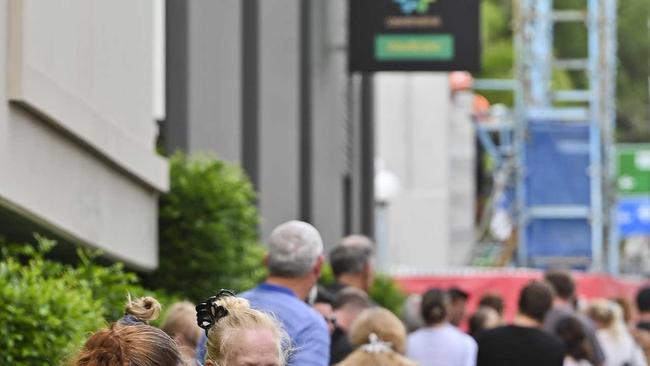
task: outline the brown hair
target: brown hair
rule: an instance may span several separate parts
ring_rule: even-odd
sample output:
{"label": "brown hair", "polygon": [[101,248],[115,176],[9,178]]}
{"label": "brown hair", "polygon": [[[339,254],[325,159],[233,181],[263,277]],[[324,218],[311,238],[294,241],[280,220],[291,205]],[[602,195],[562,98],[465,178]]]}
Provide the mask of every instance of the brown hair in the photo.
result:
{"label": "brown hair", "polygon": [[540,322],[543,322],[546,314],[552,307],[553,299],[553,288],[547,283],[539,281],[532,281],[521,290],[519,301],[519,312],[531,318]]}
{"label": "brown hair", "polygon": [[583,325],[578,319],[573,316],[569,316],[561,319],[557,324],[554,330],[554,334],[564,343],[565,349],[565,354],[572,357],[575,361],[588,360],[592,358],[591,353],[586,341],[587,337]]}
{"label": "brown hair", "polygon": [[493,309],[501,316],[503,315],[504,307],[503,297],[496,293],[488,292],[481,297],[479,301],[479,307],[488,307]]}
{"label": "brown hair", "polygon": [[346,306],[350,306],[356,309],[362,310],[367,308],[371,306],[371,302],[367,294],[363,291],[357,288],[352,287],[348,287],[341,290],[337,295],[334,301],[333,306],[334,310],[342,308]]}
{"label": "brown hair", "polygon": [[232,296],[225,296],[217,300],[216,305],[224,307],[227,311],[227,315],[217,320],[215,324],[210,327],[208,333],[206,360],[211,360],[217,365],[224,365],[229,356],[229,351],[233,348],[231,343],[241,330],[268,329],[274,334],[278,347],[278,355],[281,366],[286,363],[288,349],[290,341],[288,336],[276,319],[269,315],[258,310],[251,308],[249,302],[244,298]]}
{"label": "brown hair", "polygon": [[575,296],[576,286],[573,278],[570,272],[563,270],[551,270],[546,272],[544,276],[544,280],[550,284],[554,290],[557,296],[563,299],[567,300],[571,299]]}
{"label": "brown hair", "polygon": [[446,291],[436,288],[432,288],[422,295],[421,306],[421,315],[427,325],[432,325],[440,323],[447,320],[448,312],[449,312],[448,308],[450,305],[450,297]]}
{"label": "brown hair", "polygon": [[174,341],[161,330],[147,324],[147,322],[156,318],[160,311],[160,305],[156,299],[149,297],[144,297],[133,301],[129,300],[125,308],[126,315],[123,319],[96,332],[90,336],[77,356],[70,364],[74,366],[120,366],[127,365],[150,366],[177,366],[182,364],[181,356]]}

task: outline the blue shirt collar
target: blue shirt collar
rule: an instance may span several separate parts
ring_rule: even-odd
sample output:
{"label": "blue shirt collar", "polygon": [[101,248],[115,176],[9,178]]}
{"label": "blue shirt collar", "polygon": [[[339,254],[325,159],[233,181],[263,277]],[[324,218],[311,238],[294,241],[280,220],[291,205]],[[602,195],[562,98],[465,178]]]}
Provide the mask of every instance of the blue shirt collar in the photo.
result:
{"label": "blue shirt collar", "polygon": [[264,283],[259,284],[257,288],[262,290],[276,292],[282,293],[295,297],[297,297],[295,293],[290,289],[289,288],[264,282]]}

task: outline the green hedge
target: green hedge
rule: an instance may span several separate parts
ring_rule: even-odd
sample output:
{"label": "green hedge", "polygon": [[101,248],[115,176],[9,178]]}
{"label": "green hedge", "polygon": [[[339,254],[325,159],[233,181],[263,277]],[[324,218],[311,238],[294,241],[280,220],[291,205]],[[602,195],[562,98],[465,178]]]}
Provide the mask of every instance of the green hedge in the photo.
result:
{"label": "green hedge", "polygon": [[56,243],[41,237],[37,237],[37,246],[0,243],[0,331],[0,365],[56,365],[76,352],[90,333],[105,325],[107,321],[118,320],[123,314],[123,307],[128,293],[135,297],[147,295],[156,296],[163,305],[170,303],[173,299],[146,291],[138,283],[137,278],[133,273],[125,272],[120,263],[107,267],[94,264],[93,259],[99,254],[84,250],[78,250],[79,262],[75,267],[46,259],[46,255]]}
{"label": "green hedge", "polygon": [[406,295],[400,288],[395,280],[388,275],[380,274],[376,274],[369,293],[370,297],[378,304],[394,313],[398,317],[402,317],[402,310],[406,299]]}
{"label": "green hedge", "polygon": [[226,288],[241,291],[252,287],[264,277],[263,250],[258,243],[258,213],[255,204],[255,193],[251,184],[240,168],[220,160],[210,155],[195,155],[190,157],[178,152],[170,158],[170,192],[161,197],[159,219],[160,265],[158,270],[144,277],[145,283],[153,288],[160,288],[170,293],[181,295],[196,302],[204,299],[222,288]]}

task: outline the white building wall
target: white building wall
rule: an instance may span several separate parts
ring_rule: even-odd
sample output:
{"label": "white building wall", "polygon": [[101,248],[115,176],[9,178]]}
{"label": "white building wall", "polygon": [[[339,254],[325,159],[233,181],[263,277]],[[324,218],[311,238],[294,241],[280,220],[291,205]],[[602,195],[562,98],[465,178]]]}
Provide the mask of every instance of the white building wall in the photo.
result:
{"label": "white building wall", "polygon": [[470,115],[472,108],[474,94],[470,92],[456,93],[452,102],[451,115],[448,136],[450,143],[449,155],[450,163],[449,169],[450,191],[449,197],[450,203],[450,243],[449,264],[455,266],[462,266],[467,265],[475,239],[476,185],[476,138]]}
{"label": "white building wall", "polygon": [[381,73],[376,76],[375,105],[377,149],[376,156],[400,179],[401,191],[388,205],[388,222],[389,268],[396,270],[403,268],[422,271],[463,263],[465,251],[472,246],[473,208],[473,150],[474,142],[470,125],[460,126],[454,124],[458,114],[451,101],[447,73]]}
{"label": "white building wall", "polygon": [[1,0],[0,8],[0,71],[0,84],[8,86],[0,89],[0,204],[57,234],[74,242],[104,250],[108,255],[143,269],[154,269],[157,265],[157,193],[168,188],[167,162],[155,154],[156,123],[154,117],[154,97],[156,92],[154,84],[154,13],[154,2],[68,0],[55,2],[32,0]]}

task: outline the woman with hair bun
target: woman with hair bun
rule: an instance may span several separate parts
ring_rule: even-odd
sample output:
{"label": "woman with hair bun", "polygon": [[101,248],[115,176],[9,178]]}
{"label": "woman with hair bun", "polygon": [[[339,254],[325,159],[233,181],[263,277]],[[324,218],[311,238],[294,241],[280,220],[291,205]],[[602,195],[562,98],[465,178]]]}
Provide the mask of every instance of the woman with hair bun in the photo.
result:
{"label": "woman with hair bun", "polygon": [[427,326],[420,329],[410,334],[408,338],[407,356],[424,366],[441,366],[446,365],[475,366],[478,347],[476,341],[449,323],[449,312],[450,302],[448,293],[442,289],[432,288],[423,295],[421,305],[421,314]]}
{"label": "woman with hair bun", "polygon": [[246,365],[267,366],[285,366],[289,344],[289,338],[278,321],[268,314],[251,308],[249,303],[246,299],[235,296],[231,291],[221,290],[217,295],[210,298],[196,307],[198,325],[205,330],[207,337],[205,366],[242,366]]}
{"label": "woman with hair bun", "polygon": [[69,365],[74,366],[177,366],[184,364],[175,342],[161,330],[149,325],[148,322],[157,318],[160,312],[160,305],[157,300],[151,297],[144,297],[133,300],[129,299],[125,308],[125,317],[90,336],[79,353]]}
{"label": "woman with hair bun", "polygon": [[382,308],[377,307],[364,310],[352,324],[349,335],[350,340],[356,350],[336,366],[357,366],[374,365],[397,366],[415,366],[416,364],[403,356],[405,350],[406,334],[406,330],[402,322],[394,315],[389,311]]}

